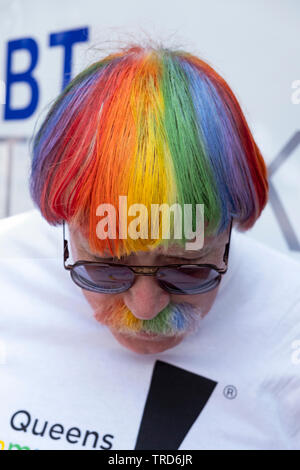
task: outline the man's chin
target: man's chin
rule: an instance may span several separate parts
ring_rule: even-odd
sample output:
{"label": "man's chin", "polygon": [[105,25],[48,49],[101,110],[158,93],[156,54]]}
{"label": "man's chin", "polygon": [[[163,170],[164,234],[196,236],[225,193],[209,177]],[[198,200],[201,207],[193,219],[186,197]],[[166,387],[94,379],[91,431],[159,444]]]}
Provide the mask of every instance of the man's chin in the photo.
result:
{"label": "man's chin", "polygon": [[175,334],[171,336],[142,332],[121,332],[115,329],[110,328],[110,330],[113,335],[121,345],[137,353],[142,354],[153,354],[157,353],[162,352],[175,346],[180,343],[185,336],[185,333],[179,335]]}

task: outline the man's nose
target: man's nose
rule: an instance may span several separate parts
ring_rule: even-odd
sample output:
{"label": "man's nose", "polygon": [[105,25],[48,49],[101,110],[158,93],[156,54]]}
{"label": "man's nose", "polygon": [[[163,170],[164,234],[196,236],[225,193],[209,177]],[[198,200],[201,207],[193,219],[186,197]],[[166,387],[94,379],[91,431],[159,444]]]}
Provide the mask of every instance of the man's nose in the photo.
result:
{"label": "man's nose", "polygon": [[129,290],[124,293],[123,301],[135,317],[144,320],[149,320],[153,318],[169,304],[170,300],[170,295],[159,286],[155,279],[151,276],[138,275],[133,286]]}

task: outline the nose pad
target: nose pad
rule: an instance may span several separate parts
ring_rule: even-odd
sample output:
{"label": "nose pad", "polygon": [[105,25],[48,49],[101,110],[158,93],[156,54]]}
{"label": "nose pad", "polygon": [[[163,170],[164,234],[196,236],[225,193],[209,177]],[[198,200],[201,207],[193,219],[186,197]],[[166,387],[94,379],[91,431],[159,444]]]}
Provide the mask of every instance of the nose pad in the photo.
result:
{"label": "nose pad", "polygon": [[142,320],[149,320],[156,317],[170,302],[170,295],[159,286],[155,279],[151,276],[141,276],[136,276],[135,282],[131,288],[123,294],[123,301],[135,317]]}

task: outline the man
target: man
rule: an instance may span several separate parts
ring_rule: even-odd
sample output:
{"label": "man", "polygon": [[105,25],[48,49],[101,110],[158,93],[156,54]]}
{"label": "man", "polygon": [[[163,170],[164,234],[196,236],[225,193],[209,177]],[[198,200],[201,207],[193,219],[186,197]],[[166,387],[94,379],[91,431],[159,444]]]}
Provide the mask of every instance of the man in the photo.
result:
{"label": "man", "polygon": [[[31,185],[32,196],[39,209],[2,222],[1,237],[2,334],[5,353],[2,370],[0,439],[4,448],[185,449],[300,449],[300,370],[298,348],[300,337],[300,268],[297,263],[240,233],[252,227],[266,205],[268,192],[266,167],[236,99],[225,81],[205,62],[186,52],[134,45],[113,54],[94,64],[77,76],[56,100],[34,140]],[[152,205],[187,207],[204,204],[204,245],[199,249],[187,249],[185,232],[179,240],[174,235],[184,222],[171,222],[169,239],[162,236],[162,219],[158,219],[159,237],[151,237],[156,224],[142,218],[132,224],[137,204],[151,213]],[[127,221],[119,210],[119,197],[126,197]]]}

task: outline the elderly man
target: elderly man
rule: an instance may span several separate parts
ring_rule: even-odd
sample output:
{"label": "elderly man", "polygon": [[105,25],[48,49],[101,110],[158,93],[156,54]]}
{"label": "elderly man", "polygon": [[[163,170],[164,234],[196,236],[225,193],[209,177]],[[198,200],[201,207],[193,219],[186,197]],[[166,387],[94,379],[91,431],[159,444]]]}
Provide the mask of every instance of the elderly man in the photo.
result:
{"label": "elderly man", "polygon": [[[131,45],[96,62],[73,79],[52,106],[34,139],[30,187],[32,196],[39,209],[1,222],[2,347],[5,357],[2,362],[0,439],[4,448],[187,449],[300,449],[300,267],[296,262],[242,234],[253,226],[267,203],[268,189],[266,166],[235,96],[225,81],[206,63],[188,52],[150,46]],[[160,211],[154,222],[140,216],[132,220],[142,205],[150,215],[152,206],[182,209],[204,207],[199,227],[193,217],[189,232],[176,237],[176,231],[184,226],[184,220],[169,216],[169,236],[163,236],[163,217]],[[126,197],[127,218],[118,211],[120,197]],[[199,233],[204,238],[201,246],[193,244]]]}

